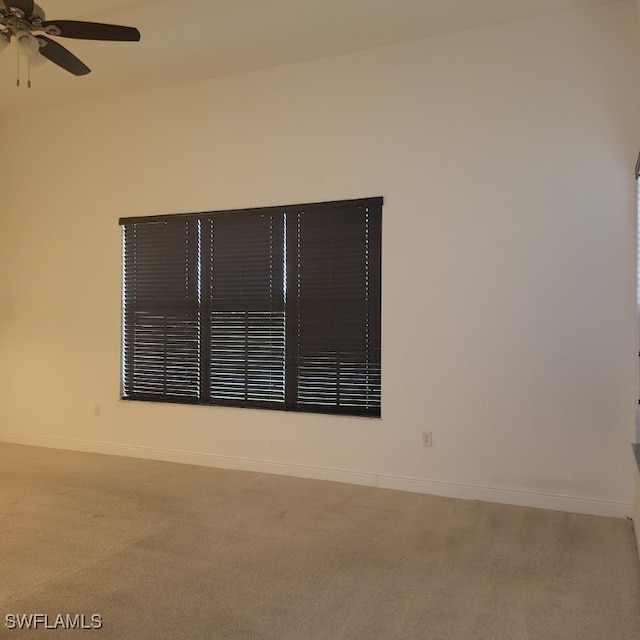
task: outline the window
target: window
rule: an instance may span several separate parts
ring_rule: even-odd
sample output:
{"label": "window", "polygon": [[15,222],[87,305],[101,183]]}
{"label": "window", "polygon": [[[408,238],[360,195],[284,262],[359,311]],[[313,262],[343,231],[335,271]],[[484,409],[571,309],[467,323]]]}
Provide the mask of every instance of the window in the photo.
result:
{"label": "window", "polygon": [[[637,160],[635,169],[636,187],[636,319],[640,328],[640,153]],[[636,442],[640,442],[640,369],[636,369],[636,382],[638,402],[636,406],[636,418],[635,422]],[[640,358],[640,349],[637,354]],[[640,347],[637,342],[635,347]],[[638,361],[639,366],[640,368],[640,360]]]}
{"label": "window", "polygon": [[266,408],[372,416],[381,416],[381,224],[382,198],[355,200],[236,211],[120,219],[123,232],[123,312],[122,399]]}

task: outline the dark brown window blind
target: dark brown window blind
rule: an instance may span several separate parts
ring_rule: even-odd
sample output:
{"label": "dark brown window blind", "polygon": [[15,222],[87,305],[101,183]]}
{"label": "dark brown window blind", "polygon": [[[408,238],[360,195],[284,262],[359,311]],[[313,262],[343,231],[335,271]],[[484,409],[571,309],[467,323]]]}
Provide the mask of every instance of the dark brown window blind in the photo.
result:
{"label": "dark brown window blind", "polygon": [[381,378],[380,237],[380,210],[372,204],[337,203],[327,208],[309,208],[288,216],[288,271],[290,368],[291,394],[298,409],[370,415],[380,415]]}
{"label": "dark brown window blind", "polygon": [[285,325],[284,290],[284,217],[282,213],[257,213],[249,212],[214,216],[202,220],[202,294],[204,347],[203,352],[203,380],[207,382],[202,395],[214,403],[248,406],[278,406],[284,402]]}
{"label": "dark brown window blind", "polygon": [[381,226],[382,198],[355,200],[236,211],[120,219],[123,230],[123,303],[122,398],[132,400],[148,400],[376,416],[381,412]]}
{"label": "dark brown window blind", "polygon": [[122,391],[124,397],[154,400],[160,398],[168,401],[185,402],[197,402],[200,397],[199,380],[199,353],[200,313],[198,301],[198,247],[197,226],[194,220],[177,219],[124,225],[123,328],[123,368]]}

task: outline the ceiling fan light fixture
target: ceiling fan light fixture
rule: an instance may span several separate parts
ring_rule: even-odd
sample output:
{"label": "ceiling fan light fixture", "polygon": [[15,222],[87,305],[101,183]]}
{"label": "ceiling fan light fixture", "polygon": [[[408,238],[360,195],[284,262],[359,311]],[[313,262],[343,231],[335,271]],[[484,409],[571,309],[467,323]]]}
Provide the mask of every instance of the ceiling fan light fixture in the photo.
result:
{"label": "ceiling fan light fixture", "polygon": [[40,46],[38,39],[27,31],[22,30],[16,32],[15,36],[19,52],[26,57],[39,56]]}

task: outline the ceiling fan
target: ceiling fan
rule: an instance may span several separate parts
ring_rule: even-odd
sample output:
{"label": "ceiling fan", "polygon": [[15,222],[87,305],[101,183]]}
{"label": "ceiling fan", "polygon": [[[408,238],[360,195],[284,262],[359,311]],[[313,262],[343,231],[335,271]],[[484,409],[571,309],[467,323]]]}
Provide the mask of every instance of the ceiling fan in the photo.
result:
{"label": "ceiling fan", "polygon": [[140,41],[140,32],[132,27],[82,21],[64,20],[46,20],[44,10],[32,0],[0,0],[0,52],[15,38],[19,52],[28,57],[30,66],[39,64],[47,59],[69,72],[77,76],[87,75],[91,70],[72,53],[49,36],[81,39],[111,41]]}

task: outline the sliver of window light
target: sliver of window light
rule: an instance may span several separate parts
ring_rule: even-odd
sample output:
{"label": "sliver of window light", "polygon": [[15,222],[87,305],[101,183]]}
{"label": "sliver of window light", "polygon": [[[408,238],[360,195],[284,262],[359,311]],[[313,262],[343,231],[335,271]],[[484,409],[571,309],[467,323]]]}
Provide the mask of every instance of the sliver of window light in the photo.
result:
{"label": "sliver of window light", "polygon": [[636,218],[637,224],[637,246],[636,251],[637,261],[637,265],[636,282],[637,286],[636,295],[636,300],[638,309],[640,309],[640,178],[636,179],[637,187],[637,214]]}

